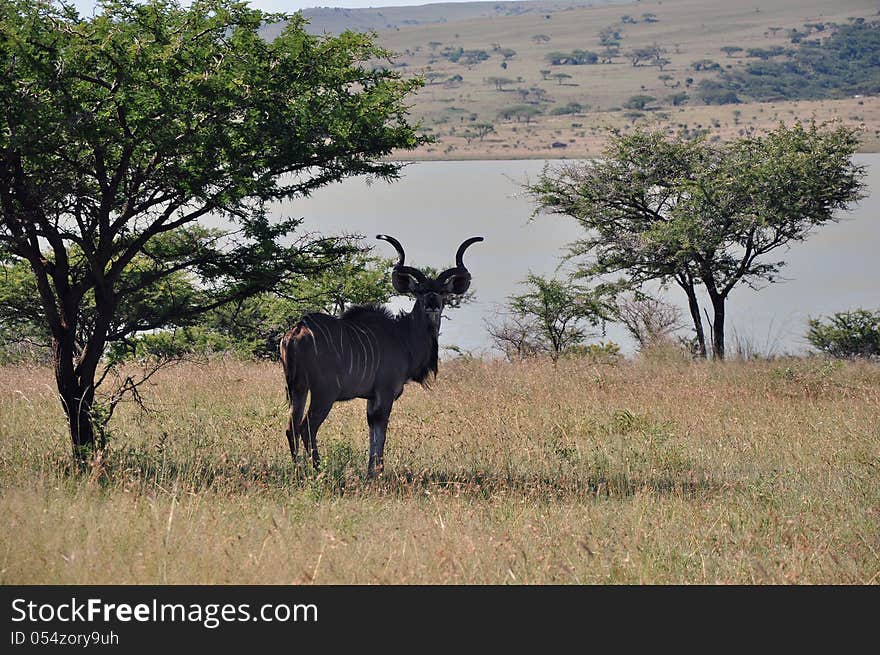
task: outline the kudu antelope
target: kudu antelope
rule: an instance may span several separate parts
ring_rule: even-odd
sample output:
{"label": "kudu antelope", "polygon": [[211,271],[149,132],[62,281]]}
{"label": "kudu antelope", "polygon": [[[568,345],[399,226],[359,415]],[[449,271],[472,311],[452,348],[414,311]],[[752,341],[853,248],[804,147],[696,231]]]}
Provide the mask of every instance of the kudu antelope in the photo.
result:
{"label": "kudu antelope", "polygon": [[483,237],[474,237],[462,242],[456,254],[456,265],[431,279],[418,269],[405,265],[405,252],[398,240],[386,235],[376,237],[391,243],[397,251],[399,260],[392,270],[392,285],[398,293],[415,295],[415,304],[410,312],[393,316],[384,308],[372,305],[351,307],[339,318],[321,313],[308,313],[281,339],[280,350],[290,408],[286,434],[292,456],[295,461],[300,438],[316,469],[320,461],[316,438],[317,432],[335,402],[357,398],[367,398],[367,418],[370,435],[368,475],[372,476],[384,469],[383,459],[386,430],[393,403],[402,393],[405,383],[412,381],[426,384],[430,374],[436,375],[438,366],[438,338],[443,307],[450,296],[464,294],[470,286],[471,276],[463,262],[464,251]]}

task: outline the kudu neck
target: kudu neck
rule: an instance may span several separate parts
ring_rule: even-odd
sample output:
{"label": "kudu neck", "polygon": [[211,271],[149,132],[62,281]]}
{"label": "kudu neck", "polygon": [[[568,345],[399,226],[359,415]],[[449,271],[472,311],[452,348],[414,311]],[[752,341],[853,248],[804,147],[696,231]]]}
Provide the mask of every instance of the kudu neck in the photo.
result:
{"label": "kudu neck", "polygon": [[412,379],[423,382],[429,370],[436,374],[438,359],[438,338],[439,330],[432,322],[426,314],[422,299],[418,298],[412,309],[405,317],[408,324],[407,337],[408,335]]}

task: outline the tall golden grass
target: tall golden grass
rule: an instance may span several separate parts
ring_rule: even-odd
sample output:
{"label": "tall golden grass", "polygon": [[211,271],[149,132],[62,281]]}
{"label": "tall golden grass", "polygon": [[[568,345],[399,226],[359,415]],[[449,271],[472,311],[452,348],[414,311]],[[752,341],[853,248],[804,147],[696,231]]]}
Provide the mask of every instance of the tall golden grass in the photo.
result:
{"label": "tall golden grass", "polygon": [[147,393],[150,412],[124,405],[112,422],[110,447],[85,474],[71,469],[64,425],[48,368],[0,367],[0,583],[877,583],[880,578],[880,369],[874,365],[808,359],[765,362],[693,363],[657,358],[607,365],[580,360],[510,364],[496,361],[446,361],[432,390],[410,385],[392,412],[384,478],[365,478],[367,441],[364,400],[337,404],[318,436],[325,465],[320,473],[291,462],[283,432],[286,411],[280,367],[271,364],[224,361],[166,370]]}

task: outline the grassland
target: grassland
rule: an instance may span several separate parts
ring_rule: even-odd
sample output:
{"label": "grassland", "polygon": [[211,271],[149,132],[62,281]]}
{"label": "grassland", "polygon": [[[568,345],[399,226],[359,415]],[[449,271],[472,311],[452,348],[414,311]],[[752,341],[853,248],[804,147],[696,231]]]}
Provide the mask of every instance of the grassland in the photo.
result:
{"label": "grassland", "polygon": [[[655,0],[590,7],[573,6],[550,12],[532,11],[519,15],[465,16],[444,22],[433,22],[429,12],[418,25],[397,24],[378,31],[379,42],[397,53],[394,63],[407,73],[425,75],[429,82],[413,101],[412,114],[437,141],[414,152],[399,153],[408,159],[439,159],[581,157],[600,153],[609,129],[629,130],[637,126],[661,127],[672,132],[699,133],[723,139],[773,128],[794,118],[840,121],[863,130],[863,152],[880,151],[880,97],[762,103],[746,101],[737,105],[704,105],[694,91],[702,80],[716,78],[717,71],[693,70],[693,63],[708,58],[726,69],[736,70],[751,61],[744,55],[747,48],[792,47],[787,31],[814,22],[846,24],[849,17],[875,18],[878,6],[871,0],[802,0],[764,0],[752,4],[712,0]],[[620,55],[607,64],[550,66],[546,58],[550,52],[580,49],[601,53],[600,31],[612,26],[621,31]],[[634,67],[624,53],[653,46],[661,48],[669,62],[663,69],[641,62]],[[446,49],[487,52],[488,59],[470,64],[451,61],[442,54]],[[503,110],[525,103],[544,112],[528,121],[502,117]],[[656,98],[641,115],[625,110],[627,99],[640,94]],[[469,134],[472,124],[492,123],[496,131],[480,138]],[[582,105],[583,111],[553,117],[551,111],[572,103]],[[684,106],[673,106],[668,97],[683,90],[691,96]],[[728,57],[720,48],[731,45],[745,49]],[[505,77],[511,82],[498,86],[491,81],[493,77]],[[646,12],[656,15],[656,22],[646,22],[641,18]],[[631,15],[637,23],[621,23],[623,15]],[[571,77],[556,80],[555,73],[565,73]],[[508,48],[516,53],[506,58],[503,53]]]}
{"label": "grassland", "polygon": [[718,364],[649,359],[610,365],[581,360],[511,364],[495,361],[445,361],[432,391],[410,385],[392,414],[385,476],[373,481],[365,479],[366,432],[363,400],[336,405],[319,437],[325,465],[321,474],[291,464],[282,433],[285,410],[278,365],[224,361],[169,369],[147,393],[152,412],[125,405],[113,420],[111,448],[84,475],[70,471],[66,434],[48,368],[0,367],[0,583],[877,583],[880,578],[880,369],[875,365],[807,359]]}

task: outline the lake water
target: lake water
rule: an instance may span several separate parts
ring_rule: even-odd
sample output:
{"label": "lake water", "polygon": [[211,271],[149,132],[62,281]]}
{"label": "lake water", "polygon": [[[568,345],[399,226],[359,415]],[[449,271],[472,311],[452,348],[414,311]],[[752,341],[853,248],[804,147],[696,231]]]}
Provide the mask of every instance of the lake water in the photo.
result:
{"label": "lake water", "polygon": [[[541,216],[530,222],[533,205],[521,190],[524,181],[537,178],[546,162],[535,160],[492,161],[420,162],[407,165],[398,181],[390,183],[353,179],[321,189],[310,197],[276,207],[278,214],[305,217],[307,228],[327,233],[355,233],[367,236],[367,243],[377,245],[376,253],[390,257],[395,255],[390,245],[372,238],[380,232],[397,237],[406,249],[408,265],[441,267],[452,265],[457,245],[467,237],[479,235],[487,239],[469,248],[465,261],[472,275],[476,301],[446,314],[441,335],[441,345],[455,345],[481,354],[492,350],[485,322],[496,318],[507,297],[522,290],[517,284],[530,272],[553,276],[567,244],[580,236],[580,230],[571,217]],[[836,223],[820,228],[808,240],[776,253],[774,259],[785,259],[784,280],[756,292],[745,286],[733,290],[728,302],[728,348],[737,337],[763,352],[802,353],[809,347],[804,337],[808,318],[859,307],[880,308],[880,256],[880,154],[856,155],[856,162],[867,165],[868,197]],[[620,327],[609,326],[606,337],[620,343],[625,352],[632,352],[634,346]],[[685,309],[683,293],[673,286],[664,297]],[[395,309],[411,307],[411,300],[400,298],[391,303]]]}

